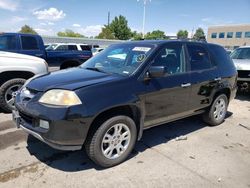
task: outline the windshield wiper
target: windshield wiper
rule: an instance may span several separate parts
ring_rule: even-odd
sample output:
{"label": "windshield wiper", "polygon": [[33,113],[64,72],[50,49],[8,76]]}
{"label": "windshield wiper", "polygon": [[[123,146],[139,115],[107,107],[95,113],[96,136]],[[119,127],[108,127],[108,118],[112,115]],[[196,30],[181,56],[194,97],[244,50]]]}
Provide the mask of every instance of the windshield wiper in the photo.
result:
{"label": "windshield wiper", "polygon": [[85,67],[85,69],[90,70],[96,71],[99,72],[106,73],[106,72],[96,67]]}

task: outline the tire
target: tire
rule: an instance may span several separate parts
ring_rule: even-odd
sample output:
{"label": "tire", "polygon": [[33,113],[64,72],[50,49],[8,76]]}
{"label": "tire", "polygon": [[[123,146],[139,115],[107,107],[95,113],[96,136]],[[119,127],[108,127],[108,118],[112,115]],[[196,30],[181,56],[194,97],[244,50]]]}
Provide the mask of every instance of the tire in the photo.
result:
{"label": "tire", "polygon": [[[126,116],[114,116],[101,124],[98,128],[89,135],[86,141],[85,146],[86,152],[90,159],[98,165],[102,167],[111,167],[119,164],[125,160],[129,155],[134,147],[136,141],[137,135],[137,131],[136,126],[134,122],[130,117]],[[115,127],[119,127],[118,128],[122,134],[115,134]],[[107,140],[108,143],[105,143],[104,138],[108,138],[107,135],[111,136],[110,142]],[[120,139],[118,136],[115,140],[114,135],[120,135]],[[105,157],[105,151],[109,151],[111,151],[107,153]],[[119,154],[117,148],[122,152]],[[129,136],[121,136],[123,135],[131,135]],[[122,151],[121,144],[123,147],[123,151]],[[113,149],[107,149],[111,147]],[[122,138],[127,139],[126,141]]]}
{"label": "tire", "polygon": [[217,96],[210,107],[208,111],[203,114],[203,118],[204,122],[205,122],[211,126],[215,126],[220,124],[224,121],[226,114],[228,106],[228,99],[226,95],[225,94],[221,94]]}
{"label": "tire", "polygon": [[17,78],[18,79],[13,79],[9,80],[3,84],[0,88],[0,104],[1,108],[4,112],[11,113],[14,108],[14,100],[12,96],[12,93],[19,90],[25,82],[26,81],[25,79]]}

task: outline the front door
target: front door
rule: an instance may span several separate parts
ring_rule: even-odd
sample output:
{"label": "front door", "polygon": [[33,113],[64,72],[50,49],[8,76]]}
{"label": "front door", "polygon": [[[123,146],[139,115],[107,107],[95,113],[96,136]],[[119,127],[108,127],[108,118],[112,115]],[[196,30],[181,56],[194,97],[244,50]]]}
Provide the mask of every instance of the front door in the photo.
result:
{"label": "front door", "polygon": [[145,97],[145,121],[144,123],[145,127],[149,127],[182,117],[188,114],[188,104],[189,96],[191,91],[189,74],[187,72],[187,67],[185,59],[185,49],[183,43],[176,43],[172,42],[165,45],[159,52],[153,62],[151,66],[164,66],[166,72],[165,76],[158,78],[153,78],[146,83],[147,93]]}

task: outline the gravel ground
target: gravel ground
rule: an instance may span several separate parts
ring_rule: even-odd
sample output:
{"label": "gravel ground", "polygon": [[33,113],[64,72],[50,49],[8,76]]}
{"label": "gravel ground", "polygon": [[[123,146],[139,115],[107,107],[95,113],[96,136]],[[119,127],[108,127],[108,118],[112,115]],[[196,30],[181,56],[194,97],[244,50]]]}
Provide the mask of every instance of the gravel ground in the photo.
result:
{"label": "gravel ground", "polygon": [[[8,188],[19,187],[107,187],[200,187],[250,187],[250,95],[240,95],[231,102],[226,120],[222,125],[215,127],[209,127],[201,121],[199,116],[189,118],[153,128],[145,131],[142,140],[137,145],[129,159],[120,165],[107,169],[102,169],[93,164],[87,157],[84,151],[67,152],[55,150],[42,143],[34,138],[28,136],[21,130],[16,129],[11,121],[11,115],[0,113],[0,187]],[[176,141],[175,138],[182,135],[186,136],[187,140],[182,140]]]}

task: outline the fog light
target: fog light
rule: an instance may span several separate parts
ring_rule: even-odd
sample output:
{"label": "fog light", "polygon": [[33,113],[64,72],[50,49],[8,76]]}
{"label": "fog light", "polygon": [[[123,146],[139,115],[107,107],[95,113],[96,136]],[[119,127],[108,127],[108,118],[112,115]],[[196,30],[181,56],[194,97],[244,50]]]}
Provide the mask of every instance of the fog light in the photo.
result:
{"label": "fog light", "polygon": [[47,129],[49,129],[49,122],[48,121],[40,120],[39,126],[42,128]]}

